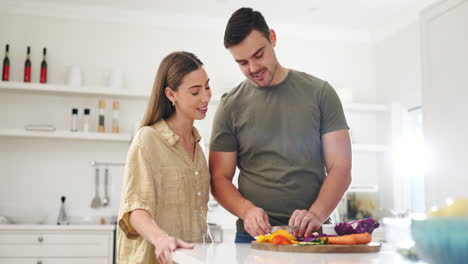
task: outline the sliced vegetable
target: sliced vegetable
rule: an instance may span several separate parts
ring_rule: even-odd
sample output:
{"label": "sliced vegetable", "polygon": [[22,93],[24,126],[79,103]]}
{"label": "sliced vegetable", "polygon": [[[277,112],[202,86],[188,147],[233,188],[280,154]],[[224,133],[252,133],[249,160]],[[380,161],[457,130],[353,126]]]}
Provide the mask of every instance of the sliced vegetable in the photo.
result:
{"label": "sliced vegetable", "polygon": [[328,244],[328,237],[320,237],[312,240],[299,242],[298,244],[303,245],[323,245]]}
{"label": "sliced vegetable", "polygon": [[296,237],[290,233],[286,230],[281,229],[279,230],[274,232],[270,235],[273,237],[277,235],[281,235],[289,239],[290,240],[296,240]]}
{"label": "sliced vegetable", "polygon": [[276,245],[283,245],[292,244],[290,240],[287,238],[281,235],[277,235],[272,239],[272,243]]}
{"label": "sliced vegetable", "polygon": [[[279,230],[270,234],[264,235],[259,235],[256,240],[256,242],[267,243],[273,243],[273,240],[276,238],[274,237],[280,236],[285,238],[289,241],[288,244],[297,244],[296,237],[288,232],[287,230]],[[282,241],[282,239],[278,238],[277,241]]]}
{"label": "sliced vegetable", "polygon": [[256,240],[258,242],[271,242],[271,240],[269,236],[261,235],[259,235]]}

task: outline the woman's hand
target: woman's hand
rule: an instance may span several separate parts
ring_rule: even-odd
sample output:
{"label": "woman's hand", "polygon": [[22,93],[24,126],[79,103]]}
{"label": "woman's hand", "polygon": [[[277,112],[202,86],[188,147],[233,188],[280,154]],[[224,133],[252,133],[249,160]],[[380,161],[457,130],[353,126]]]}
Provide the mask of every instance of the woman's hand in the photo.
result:
{"label": "woman's hand", "polygon": [[160,264],[172,264],[172,252],[179,248],[192,249],[193,249],[194,245],[193,244],[189,244],[180,239],[173,237],[169,236],[166,234],[160,237],[154,244],[155,248],[155,254],[156,258]]}

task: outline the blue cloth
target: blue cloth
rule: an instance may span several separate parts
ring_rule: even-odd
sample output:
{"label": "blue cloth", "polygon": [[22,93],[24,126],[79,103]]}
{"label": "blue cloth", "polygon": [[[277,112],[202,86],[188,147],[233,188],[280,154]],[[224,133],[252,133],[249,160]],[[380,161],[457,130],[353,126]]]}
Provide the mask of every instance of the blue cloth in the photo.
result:
{"label": "blue cloth", "polygon": [[247,233],[245,232],[236,232],[235,243],[250,243],[255,239]]}

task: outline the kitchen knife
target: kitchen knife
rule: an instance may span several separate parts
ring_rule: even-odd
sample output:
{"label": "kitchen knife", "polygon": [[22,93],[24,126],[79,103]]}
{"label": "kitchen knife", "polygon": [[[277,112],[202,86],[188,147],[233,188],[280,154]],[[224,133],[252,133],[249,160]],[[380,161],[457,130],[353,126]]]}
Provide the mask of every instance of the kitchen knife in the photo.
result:
{"label": "kitchen knife", "polygon": [[289,232],[290,233],[300,228],[298,227],[300,226],[272,226],[272,230],[271,231],[272,233],[277,231],[280,230],[285,230]]}

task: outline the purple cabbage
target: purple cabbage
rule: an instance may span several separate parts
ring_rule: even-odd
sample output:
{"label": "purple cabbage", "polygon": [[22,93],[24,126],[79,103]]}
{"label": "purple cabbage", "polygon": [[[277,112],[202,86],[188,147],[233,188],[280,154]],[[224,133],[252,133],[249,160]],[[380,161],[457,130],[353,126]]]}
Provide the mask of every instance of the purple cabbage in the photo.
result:
{"label": "purple cabbage", "polygon": [[372,234],[373,231],[380,226],[373,218],[364,218],[366,219],[362,219],[354,221],[348,222],[344,222],[336,224],[334,228],[335,232],[339,235],[344,235],[358,233],[367,233]]}

